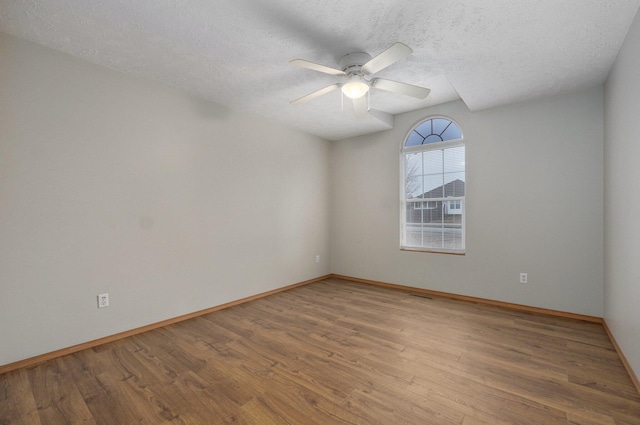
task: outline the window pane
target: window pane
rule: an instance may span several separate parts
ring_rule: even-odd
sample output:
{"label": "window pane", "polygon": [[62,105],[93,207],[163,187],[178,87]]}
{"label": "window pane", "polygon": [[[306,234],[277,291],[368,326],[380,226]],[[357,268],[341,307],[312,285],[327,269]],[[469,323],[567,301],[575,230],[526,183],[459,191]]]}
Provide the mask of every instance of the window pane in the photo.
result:
{"label": "window pane", "polygon": [[450,120],[438,118],[437,119],[433,119],[433,133],[438,135],[442,135],[449,125],[452,124]]}
{"label": "window pane", "polygon": [[416,127],[414,131],[420,134],[423,138],[431,134],[432,134],[432,125],[431,120],[427,120],[422,123]]}
{"label": "window pane", "polygon": [[423,174],[441,174],[443,171],[443,155],[442,150],[433,150],[431,151],[427,151],[422,153],[423,157],[422,165],[424,170]]}
{"label": "window pane", "polygon": [[444,197],[460,197],[465,196],[465,172],[457,172],[455,173],[451,173],[445,174],[445,180],[447,182],[444,186]]}
{"label": "window pane", "polygon": [[444,140],[454,140],[461,139],[462,137],[462,133],[460,129],[456,124],[452,123],[451,124],[445,131],[441,136],[442,136]]}
{"label": "window pane", "polygon": [[422,153],[413,153],[405,156],[405,194],[407,198],[413,198],[419,196],[424,192],[423,187],[422,172],[423,174],[422,163]]}
{"label": "window pane", "polygon": [[444,197],[443,178],[442,174],[437,175],[423,176],[424,191],[421,197],[428,198],[440,198]]}
{"label": "window pane", "polygon": [[458,147],[450,148],[444,150],[443,160],[444,164],[444,172],[465,171],[465,149],[463,145]]}
{"label": "window pane", "polygon": [[[448,223],[443,227],[442,232],[442,248],[447,249],[462,249],[462,232],[461,223]],[[461,218],[461,214],[454,217]]]}
{"label": "window pane", "polygon": [[423,175],[423,166],[422,159],[425,153],[421,152],[416,153],[412,153],[405,156],[405,163],[406,171],[414,174],[415,175]]}
{"label": "window pane", "polygon": [[413,146],[417,146],[422,144],[424,139],[422,136],[420,136],[415,130],[411,132],[404,145],[408,147]]}

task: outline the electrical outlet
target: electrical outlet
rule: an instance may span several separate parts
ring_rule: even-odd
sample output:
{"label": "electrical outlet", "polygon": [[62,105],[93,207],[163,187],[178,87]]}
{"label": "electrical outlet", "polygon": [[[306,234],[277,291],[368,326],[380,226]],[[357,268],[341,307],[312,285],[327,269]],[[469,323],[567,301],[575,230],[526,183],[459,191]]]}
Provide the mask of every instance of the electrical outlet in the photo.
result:
{"label": "electrical outlet", "polygon": [[320,255],[316,255],[316,263],[319,263],[320,261]]}
{"label": "electrical outlet", "polygon": [[528,274],[526,273],[520,273],[520,283],[523,284],[528,284]]}
{"label": "electrical outlet", "polygon": [[107,293],[103,293],[105,294],[100,294],[97,296],[98,304],[98,308],[104,308],[109,306],[109,294]]}

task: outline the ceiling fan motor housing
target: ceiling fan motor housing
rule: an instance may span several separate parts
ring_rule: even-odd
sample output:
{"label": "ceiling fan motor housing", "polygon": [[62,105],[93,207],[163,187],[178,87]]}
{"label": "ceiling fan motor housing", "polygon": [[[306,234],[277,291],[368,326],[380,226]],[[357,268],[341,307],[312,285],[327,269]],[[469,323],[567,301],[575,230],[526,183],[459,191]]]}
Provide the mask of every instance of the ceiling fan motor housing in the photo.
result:
{"label": "ceiling fan motor housing", "polygon": [[360,75],[362,74],[361,70],[362,66],[371,60],[371,56],[369,54],[361,52],[351,53],[345,55],[340,59],[339,64],[340,69],[344,72],[349,75]]}

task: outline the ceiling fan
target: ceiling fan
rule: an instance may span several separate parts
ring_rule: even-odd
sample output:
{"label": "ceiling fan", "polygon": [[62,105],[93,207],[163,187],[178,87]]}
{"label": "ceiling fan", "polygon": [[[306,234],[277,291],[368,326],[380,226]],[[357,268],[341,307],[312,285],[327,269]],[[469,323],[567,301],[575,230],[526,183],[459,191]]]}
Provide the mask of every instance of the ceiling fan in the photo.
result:
{"label": "ceiling fan", "polygon": [[357,117],[364,117],[370,110],[365,96],[372,87],[421,99],[426,98],[431,91],[426,88],[383,78],[366,78],[370,75],[380,71],[398,61],[408,56],[414,51],[403,43],[397,42],[373,58],[369,54],[362,52],[350,53],[343,56],[339,62],[339,69],[329,67],[302,59],[296,59],[289,61],[293,65],[341,77],[346,77],[345,81],[330,85],[291,102],[293,104],[300,104],[341,88],[344,95],[352,99],[355,113]]}

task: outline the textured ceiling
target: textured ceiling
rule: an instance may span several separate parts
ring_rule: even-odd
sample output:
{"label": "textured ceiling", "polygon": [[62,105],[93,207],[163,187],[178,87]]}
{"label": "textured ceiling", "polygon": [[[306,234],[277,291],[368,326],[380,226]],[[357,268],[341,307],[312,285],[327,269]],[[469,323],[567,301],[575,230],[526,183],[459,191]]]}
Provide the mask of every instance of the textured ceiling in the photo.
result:
{"label": "textured ceiling", "polygon": [[239,111],[258,114],[328,139],[338,139],[387,129],[389,125],[371,116],[356,120],[347,102],[342,112],[340,90],[301,105],[290,105],[290,101],[338,81],[336,77],[288,65],[290,59],[301,58],[336,68],[341,55],[362,50],[374,56],[398,40],[412,47],[414,54],[375,75],[430,88],[432,93],[424,101],[375,89],[371,96],[371,108],[395,114],[461,98],[471,110],[479,110],[603,83],[639,7],[640,0],[463,0],[27,0],[0,0],[0,31],[35,42],[112,69],[158,81]]}

